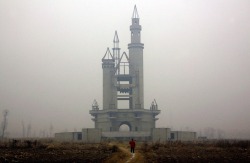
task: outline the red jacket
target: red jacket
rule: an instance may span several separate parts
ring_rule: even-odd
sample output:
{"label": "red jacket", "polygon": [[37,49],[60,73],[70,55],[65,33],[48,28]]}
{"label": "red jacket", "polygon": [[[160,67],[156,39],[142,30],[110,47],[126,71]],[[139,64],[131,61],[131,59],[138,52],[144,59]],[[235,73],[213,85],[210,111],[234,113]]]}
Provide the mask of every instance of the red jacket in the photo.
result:
{"label": "red jacket", "polygon": [[130,146],[130,147],[134,148],[135,146],[135,141],[132,140],[129,142]]}

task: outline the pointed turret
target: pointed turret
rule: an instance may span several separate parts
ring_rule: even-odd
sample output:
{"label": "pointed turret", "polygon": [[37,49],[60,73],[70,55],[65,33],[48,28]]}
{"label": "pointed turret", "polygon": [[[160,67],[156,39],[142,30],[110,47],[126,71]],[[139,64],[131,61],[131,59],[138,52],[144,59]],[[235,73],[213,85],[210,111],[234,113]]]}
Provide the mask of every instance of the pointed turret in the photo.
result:
{"label": "pointed turret", "polygon": [[[119,42],[119,38],[116,30],[115,33],[113,41],[113,47],[114,45],[113,50],[113,56],[115,60],[115,65],[117,68],[118,63],[120,59],[120,53]],[[120,70],[119,67],[117,72],[119,75],[120,71]]]}
{"label": "pointed turret", "polygon": [[139,18],[139,15],[137,11],[136,4],[134,7],[133,16],[132,14],[132,19],[135,18]]}
{"label": "pointed turret", "polygon": [[140,18],[139,20],[139,17],[136,6],[135,4],[134,9],[132,17],[132,25],[130,26],[131,36],[131,43],[140,43],[141,40],[140,39],[141,37],[140,36],[141,26],[139,22]]}
{"label": "pointed turret", "polygon": [[118,36],[117,31],[115,31],[114,40],[113,38],[113,43],[119,43],[119,39]]}

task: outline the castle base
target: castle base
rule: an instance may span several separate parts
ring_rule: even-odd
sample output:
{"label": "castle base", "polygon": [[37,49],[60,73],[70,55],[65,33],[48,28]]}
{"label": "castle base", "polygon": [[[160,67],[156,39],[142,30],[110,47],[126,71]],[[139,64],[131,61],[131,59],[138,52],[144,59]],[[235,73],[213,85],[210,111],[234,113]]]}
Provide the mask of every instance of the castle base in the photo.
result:
{"label": "castle base", "polygon": [[102,132],[102,130],[100,129],[89,128],[85,129],[82,129],[82,132],[72,132],[56,133],[55,136],[56,140],[63,141],[85,142],[86,143],[99,143],[103,141],[111,141],[116,140],[127,141],[131,139],[132,138],[138,141],[163,142],[161,143],[163,143],[167,141],[192,141],[196,139],[196,132],[184,131],[173,131],[172,132],[170,128],[155,128],[153,129],[149,132],[140,131],[136,131],[128,132],[130,131],[116,132]]}

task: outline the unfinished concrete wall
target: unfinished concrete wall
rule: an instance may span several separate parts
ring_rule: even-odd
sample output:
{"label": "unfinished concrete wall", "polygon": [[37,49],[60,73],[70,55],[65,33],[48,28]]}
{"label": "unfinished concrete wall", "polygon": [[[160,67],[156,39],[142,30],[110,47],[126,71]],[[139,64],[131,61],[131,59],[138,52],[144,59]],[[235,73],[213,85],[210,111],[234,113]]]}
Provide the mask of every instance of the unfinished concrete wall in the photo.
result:
{"label": "unfinished concrete wall", "polygon": [[137,132],[132,132],[122,131],[120,132],[102,132],[102,137],[112,138],[123,137],[133,138],[138,137],[148,137],[152,136],[150,134],[150,132],[145,132],[141,131]]}
{"label": "unfinished concrete wall", "polygon": [[191,141],[196,139],[196,132],[182,131],[171,131],[171,135],[169,136],[171,136],[171,140],[175,140],[186,141]]}
{"label": "unfinished concrete wall", "polygon": [[80,132],[64,132],[60,133],[55,133],[55,139],[59,141],[81,141],[82,139],[82,133]]}
{"label": "unfinished concrete wall", "polygon": [[101,129],[87,128],[86,129],[82,129],[82,141],[86,143],[100,143],[101,141],[102,131]]}
{"label": "unfinished concrete wall", "polygon": [[150,141],[151,139],[151,132],[146,132],[142,131],[134,132],[122,131],[120,132],[117,131],[113,132],[102,132],[102,140],[117,141],[127,141],[127,142],[133,138],[136,141]]}
{"label": "unfinished concrete wall", "polygon": [[152,135],[151,133],[152,137],[152,141],[155,142],[164,142],[170,139],[170,128],[156,128],[152,129]]}

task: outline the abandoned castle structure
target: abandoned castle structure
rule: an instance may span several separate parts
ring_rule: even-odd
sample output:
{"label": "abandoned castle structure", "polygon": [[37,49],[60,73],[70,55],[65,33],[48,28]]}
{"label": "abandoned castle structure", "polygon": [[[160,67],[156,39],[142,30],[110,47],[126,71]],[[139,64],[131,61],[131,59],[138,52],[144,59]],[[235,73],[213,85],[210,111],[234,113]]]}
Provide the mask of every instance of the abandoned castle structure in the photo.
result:
{"label": "abandoned castle structure", "polygon": [[[95,128],[99,128],[106,132],[119,131],[119,127],[124,124],[128,125],[131,131],[149,131],[153,128],[155,128],[155,121],[157,120],[156,116],[160,113],[155,102],[153,102],[150,109],[144,109],[144,99],[143,76],[143,51],[144,45],[141,41],[141,26],[139,20],[139,15],[135,6],[132,18],[132,23],[130,27],[131,35],[131,43],[128,43],[129,55],[124,52],[121,55],[119,45],[119,39],[116,31],[113,41],[114,45],[112,49],[112,54],[108,48],[102,60],[103,78],[103,108],[104,109],[100,110],[95,100],[90,113],[94,118],[93,119],[95,123]],[[120,101],[124,101],[128,103],[128,104],[126,109],[118,109],[118,104]]]}
{"label": "abandoned castle structure", "polygon": [[[139,140],[157,141],[178,140],[194,140],[196,137],[196,133],[187,131],[171,131],[170,128],[156,128],[157,115],[161,113],[155,99],[153,101],[148,109],[144,107],[143,60],[143,53],[144,45],[141,41],[141,28],[139,16],[135,5],[132,16],[132,21],[130,27],[131,37],[131,41],[128,45],[128,54],[125,52],[121,53],[121,49],[119,47],[119,38],[116,30],[115,32],[112,51],[108,47],[102,60],[103,78],[103,109],[100,108],[96,100],[95,99],[89,112],[95,125],[95,128],[86,128],[79,132],[72,132],[56,133],[55,136],[58,140],[92,142],[99,142],[103,140],[110,140],[114,139],[119,140],[126,140],[132,138]],[[130,131],[119,131],[122,125],[127,125]]]}

